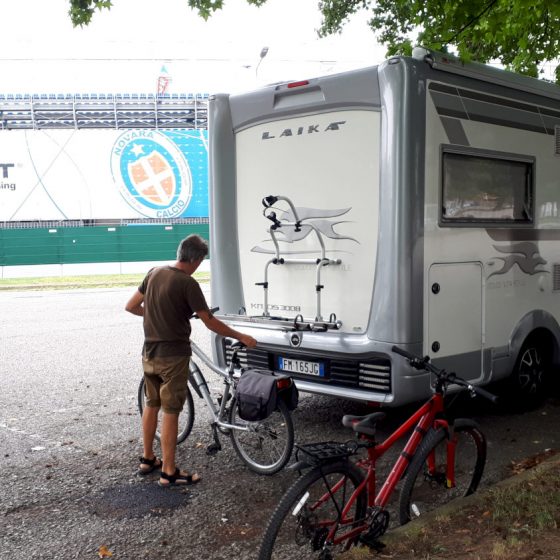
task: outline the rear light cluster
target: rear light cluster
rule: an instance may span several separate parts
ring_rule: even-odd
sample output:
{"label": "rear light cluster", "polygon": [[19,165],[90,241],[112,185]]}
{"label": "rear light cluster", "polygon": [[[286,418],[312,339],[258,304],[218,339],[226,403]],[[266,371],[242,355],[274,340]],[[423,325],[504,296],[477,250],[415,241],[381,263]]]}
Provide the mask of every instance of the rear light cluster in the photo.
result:
{"label": "rear light cluster", "polygon": [[309,81],[307,80],[301,80],[303,81],[298,81],[289,83],[287,84],[287,88],[290,89],[300,87],[307,85],[309,85]]}

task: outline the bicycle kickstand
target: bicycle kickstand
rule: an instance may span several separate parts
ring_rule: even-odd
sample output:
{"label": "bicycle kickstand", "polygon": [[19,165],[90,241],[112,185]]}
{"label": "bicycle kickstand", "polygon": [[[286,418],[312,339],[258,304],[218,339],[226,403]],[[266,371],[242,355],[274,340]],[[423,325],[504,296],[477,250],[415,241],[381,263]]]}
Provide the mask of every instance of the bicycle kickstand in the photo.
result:
{"label": "bicycle kickstand", "polygon": [[206,451],[207,455],[214,455],[223,448],[219,440],[217,427],[216,424],[212,424],[212,430],[214,441],[207,446]]}

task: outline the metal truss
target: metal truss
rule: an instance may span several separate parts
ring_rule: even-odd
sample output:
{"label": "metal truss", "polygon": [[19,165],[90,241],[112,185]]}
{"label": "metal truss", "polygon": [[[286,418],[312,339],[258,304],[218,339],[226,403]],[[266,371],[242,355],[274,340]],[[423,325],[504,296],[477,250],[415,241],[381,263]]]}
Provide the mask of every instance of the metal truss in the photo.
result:
{"label": "metal truss", "polygon": [[208,94],[91,94],[16,94],[0,95],[0,129],[7,129],[139,129],[173,129],[177,128],[200,129],[207,129],[207,116]]}

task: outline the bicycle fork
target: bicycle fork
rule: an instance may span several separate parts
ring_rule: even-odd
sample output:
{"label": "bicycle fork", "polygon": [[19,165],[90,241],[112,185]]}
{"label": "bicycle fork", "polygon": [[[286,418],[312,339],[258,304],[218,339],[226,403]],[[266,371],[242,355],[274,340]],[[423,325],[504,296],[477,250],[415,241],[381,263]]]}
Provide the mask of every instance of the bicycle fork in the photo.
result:
{"label": "bicycle fork", "polygon": [[[455,473],[455,464],[457,443],[458,443],[453,423],[446,422],[441,424],[441,428],[446,430],[446,440],[445,469],[445,473],[438,471],[438,467],[443,466],[437,464],[436,452],[435,449],[429,454],[427,461],[427,475],[438,483],[438,478],[445,476],[445,488],[450,489],[455,488],[456,484]],[[441,479],[440,483],[444,483]]]}

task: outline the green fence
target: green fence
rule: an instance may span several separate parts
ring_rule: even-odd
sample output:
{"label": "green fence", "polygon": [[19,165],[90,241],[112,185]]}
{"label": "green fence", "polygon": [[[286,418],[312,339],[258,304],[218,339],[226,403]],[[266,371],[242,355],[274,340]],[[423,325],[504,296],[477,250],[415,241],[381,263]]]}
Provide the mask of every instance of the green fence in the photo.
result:
{"label": "green fence", "polygon": [[209,224],[179,224],[167,225],[143,224],[141,225],[44,228],[30,229],[0,229],[0,266],[52,264],[155,261],[175,259],[177,246],[180,240],[192,233],[196,233],[208,240]]}

